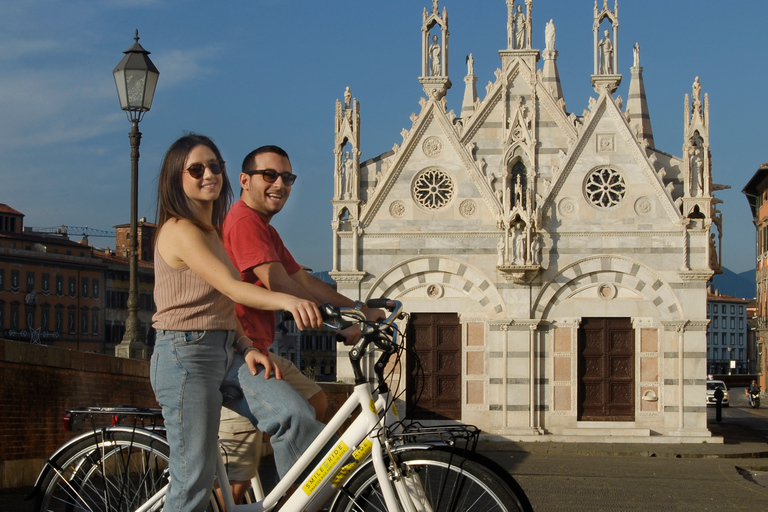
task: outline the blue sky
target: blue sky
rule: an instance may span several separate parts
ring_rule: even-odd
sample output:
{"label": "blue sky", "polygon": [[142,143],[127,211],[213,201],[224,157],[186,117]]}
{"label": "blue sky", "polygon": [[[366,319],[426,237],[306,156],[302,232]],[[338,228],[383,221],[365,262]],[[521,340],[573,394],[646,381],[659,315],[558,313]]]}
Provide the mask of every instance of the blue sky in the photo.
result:
{"label": "blue sky", "polygon": [[[135,28],[161,74],[153,106],[142,122],[139,215],[154,220],[156,176],[164,150],[186,130],[210,135],[219,145],[235,182],[243,156],[261,144],[277,144],[289,151],[298,178],[286,209],[273,221],[299,262],[319,271],[330,267],[334,104],[348,85],[362,106],[362,160],[387,152],[397,142],[424,93],[419,85],[422,11],[431,8],[432,0],[260,0],[219,2],[187,0],[0,0],[4,28],[0,33],[0,155],[2,159],[0,201],[24,213],[26,226],[51,227],[62,224],[107,229],[130,220],[130,125],[119,105],[111,72],[132,43]],[[683,142],[683,102],[695,77],[700,76],[703,93],[709,93],[714,182],[733,187],[716,195],[724,201],[724,265],[737,273],[754,267],[754,229],[742,188],[768,156],[765,141],[768,72],[765,30],[768,6],[763,0],[713,1],[620,0],[619,9],[618,68],[625,78],[618,92],[626,100],[634,42],[640,42],[646,90],[657,149],[680,156]],[[441,0],[449,15],[449,74],[455,86],[448,92],[448,108],[460,112],[467,53],[473,53],[480,98],[500,63],[498,50],[506,46],[506,6],[504,0]],[[544,24],[552,18],[557,28],[558,64],[568,111],[580,115],[595,94],[591,86],[593,0],[533,0],[533,47],[544,48]],[[115,245],[112,239],[92,238],[96,246]]]}

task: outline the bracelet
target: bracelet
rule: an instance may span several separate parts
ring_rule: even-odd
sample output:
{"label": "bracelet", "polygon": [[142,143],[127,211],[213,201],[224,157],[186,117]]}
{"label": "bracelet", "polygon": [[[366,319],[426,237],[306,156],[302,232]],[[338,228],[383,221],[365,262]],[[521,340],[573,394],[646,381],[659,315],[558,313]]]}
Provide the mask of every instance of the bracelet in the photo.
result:
{"label": "bracelet", "polygon": [[[250,338],[247,337],[249,336],[244,335],[239,338],[238,339],[234,345],[234,347],[235,351],[240,353],[244,356],[245,352],[249,347],[254,348],[250,342]],[[249,342],[246,347],[242,350],[239,349],[240,345],[240,340],[245,339]]]}
{"label": "bracelet", "polygon": [[245,357],[250,350],[255,350],[260,353],[260,352],[256,347],[250,346],[244,349],[241,355],[242,355],[244,359]]}

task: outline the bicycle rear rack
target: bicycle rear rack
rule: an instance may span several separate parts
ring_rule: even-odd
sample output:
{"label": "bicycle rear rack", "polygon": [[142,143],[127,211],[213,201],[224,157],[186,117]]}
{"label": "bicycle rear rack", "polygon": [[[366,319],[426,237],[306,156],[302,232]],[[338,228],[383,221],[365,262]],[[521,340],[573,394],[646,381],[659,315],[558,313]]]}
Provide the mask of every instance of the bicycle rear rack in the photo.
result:
{"label": "bicycle rear rack", "polygon": [[391,437],[395,439],[400,439],[405,443],[430,444],[438,444],[465,450],[471,452],[475,452],[481,431],[480,429],[473,425],[453,424],[429,425],[424,425],[417,421],[406,424],[402,423],[403,431],[400,433],[392,433]]}
{"label": "bicycle rear rack", "polygon": [[103,407],[91,406],[65,410],[64,420],[65,430],[73,432],[88,428],[92,430],[103,426],[123,424],[135,428],[139,427],[152,431],[164,431],[162,413],[160,408],[153,408],[129,406]]}

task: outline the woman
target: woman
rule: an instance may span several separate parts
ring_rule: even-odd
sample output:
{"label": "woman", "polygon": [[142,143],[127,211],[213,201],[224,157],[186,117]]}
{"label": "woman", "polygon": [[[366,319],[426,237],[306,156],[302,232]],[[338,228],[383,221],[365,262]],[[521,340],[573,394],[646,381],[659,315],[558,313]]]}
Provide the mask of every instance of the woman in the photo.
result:
{"label": "woman", "polygon": [[235,302],[266,310],[286,310],[292,313],[299,328],[320,328],[322,321],[319,310],[312,302],[241,282],[223,247],[218,229],[232,199],[232,192],[218,147],[206,136],[189,134],[176,141],[166,153],[159,176],[158,193],[158,231],[155,247],[155,300],[157,307],[153,326],[157,331],[155,349],[151,362],[151,384],[163,411],[171,453],[170,464],[170,482],[164,511],[196,511],[205,509],[213,487],[219,417],[224,395],[226,406],[251,420],[261,431],[271,434],[278,473],[282,476],[321,431],[323,425],[315,420],[313,408],[287,382],[269,377],[273,369],[269,358],[253,347],[233,313]]}

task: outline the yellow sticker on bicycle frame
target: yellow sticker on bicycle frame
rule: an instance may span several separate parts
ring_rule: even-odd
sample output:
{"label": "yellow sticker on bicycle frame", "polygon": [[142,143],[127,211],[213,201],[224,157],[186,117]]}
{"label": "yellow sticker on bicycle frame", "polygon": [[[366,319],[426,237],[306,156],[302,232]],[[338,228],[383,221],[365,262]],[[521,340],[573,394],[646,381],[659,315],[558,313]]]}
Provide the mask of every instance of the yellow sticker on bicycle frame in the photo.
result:
{"label": "yellow sticker on bicycle frame", "polygon": [[331,471],[336,464],[342,459],[344,455],[349,449],[343,441],[339,441],[339,443],[331,452],[325,460],[320,465],[313,475],[310,476],[303,485],[302,488],[308,496],[314,491],[323,480]]}
{"label": "yellow sticker on bicycle frame", "polygon": [[372,398],[369,403],[369,407],[371,411],[375,414],[377,414],[377,412],[374,400]]}
{"label": "yellow sticker on bicycle frame", "polygon": [[394,402],[392,402],[391,407],[391,409],[395,417],[399,418],[399,414],[398,413]]}
{"label": "yellow sticker on bicycle frame", "polygon": [[357,465],[361,461],[365,459],[372,449],[372,442],[367,437],[352,454],[353,461],[343,466],[334,476],[331,481],[333,486],[337,487],[341,484]]}

